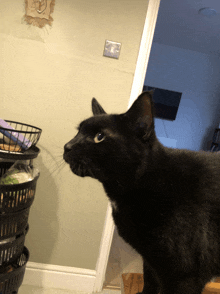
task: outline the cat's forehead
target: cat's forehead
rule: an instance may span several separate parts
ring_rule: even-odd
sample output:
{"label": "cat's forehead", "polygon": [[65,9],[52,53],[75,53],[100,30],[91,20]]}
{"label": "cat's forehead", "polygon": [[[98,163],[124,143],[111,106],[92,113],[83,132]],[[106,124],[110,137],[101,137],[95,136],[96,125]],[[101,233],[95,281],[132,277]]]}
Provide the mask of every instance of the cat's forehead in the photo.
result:
{"label": "cat's forehead", "polygon": [[114,127],[116,123],[116,116],[112,115],[103,114],[101,115],[93,116],[83,121],[79,124],[78,129],[82,131],[85,130],[87,131],[92,130],[90,131],[94,130],[106,128],[114,128]]}

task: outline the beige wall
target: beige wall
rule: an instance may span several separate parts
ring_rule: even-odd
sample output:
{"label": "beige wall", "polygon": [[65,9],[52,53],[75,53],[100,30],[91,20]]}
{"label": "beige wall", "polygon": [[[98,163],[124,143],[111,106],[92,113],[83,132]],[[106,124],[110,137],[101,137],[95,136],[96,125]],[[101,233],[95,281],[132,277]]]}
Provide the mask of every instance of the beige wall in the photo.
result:
{"label": "beige wall", "polygon": [[[72,174],[67,165],[60,166],[62,159],[63,145],[76,134],[76,125],[91,114],[91,98],[96,97],[103,105],[107,111],[121,112],[126,110],[130,94],[147,7],[148,0],[138,0],[113,1],[105,0],[72,0],[56,1],[53,26],[40,29],[26,24],[21,20],[24,13],[24,0],[0,0],[1,17],[0,22],[1,33],[0,35],[1,73],[0,92],[1,118],[15,120],[32,124],[42,128],[43,132],[38,145],[42,152],[35,161],[41,171],[41,175],[37,185],[36,197],[32,207],[29,221],[30,229],[26,239],[26,245],[29,249],[31,254],[30,261],[92,269],[95,269],[107,206],[107,199],[101,185],[93,179],[82,179]],[[102,57],[105,39],[123,43],[119,60]]]}

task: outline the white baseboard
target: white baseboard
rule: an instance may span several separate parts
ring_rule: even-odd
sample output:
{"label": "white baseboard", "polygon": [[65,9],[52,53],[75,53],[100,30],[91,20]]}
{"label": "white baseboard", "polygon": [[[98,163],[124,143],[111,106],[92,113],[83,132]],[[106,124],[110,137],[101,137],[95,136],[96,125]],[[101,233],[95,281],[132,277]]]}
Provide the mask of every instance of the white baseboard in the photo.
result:
{"label": "white baseboard", "polygon": [[44,264],[31,262],[28,262],[26,268],[23,284],[45,288],[54,288],[68,290],[85,291],[83,292],[91,293],[93,292],[96,278],[96,271],[94,270],[85,269],[69,267]]}

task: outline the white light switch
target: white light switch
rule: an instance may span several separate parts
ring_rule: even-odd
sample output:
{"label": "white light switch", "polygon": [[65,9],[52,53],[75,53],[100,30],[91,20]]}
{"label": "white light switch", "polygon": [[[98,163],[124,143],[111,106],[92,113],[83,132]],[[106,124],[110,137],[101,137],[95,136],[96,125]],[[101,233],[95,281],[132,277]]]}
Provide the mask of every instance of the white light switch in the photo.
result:
{"label": "white light switch", "polygon": [[107,57],[115,58],[118,59],[119,57],[121,47],[121,43],[114,42],[112,41],[106,40],[105,44],[104,53],[103,55]]}

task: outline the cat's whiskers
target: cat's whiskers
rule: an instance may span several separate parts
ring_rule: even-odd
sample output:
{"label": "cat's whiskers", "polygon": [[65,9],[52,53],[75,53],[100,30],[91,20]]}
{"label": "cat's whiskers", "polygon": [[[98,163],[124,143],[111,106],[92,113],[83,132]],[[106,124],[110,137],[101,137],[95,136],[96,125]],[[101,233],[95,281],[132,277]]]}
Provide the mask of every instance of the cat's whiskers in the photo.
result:
{"label": "cat's whiskers", "polygon": [[63,169],[65,167],[65,163],[64,160],[60,160],[54,168],[54,170],[50,173],[54,175],[55,175],[60,173]]}
{"label": "cat's whiskers", "polygon": [[60,146],[55,145],[54,148],[53,152],[51,151],[50,151],[42,146],[40,146],[40,148],[44,153],[44,158],[45,156],[44,163],[45,165],[48,170],[46,177],[50,177],[52,175],[53,177],[58,176],[66,164],[63,158],[63,148]]}
{"label": "cat's whiskers", "polygon": [[52,168],[50,172],[52,175],[56,175],[60,174],[60,173],[66,165],[66,164],[62,156],[60,155],[59,155],[53,159],[53,165],[51,166]]}

